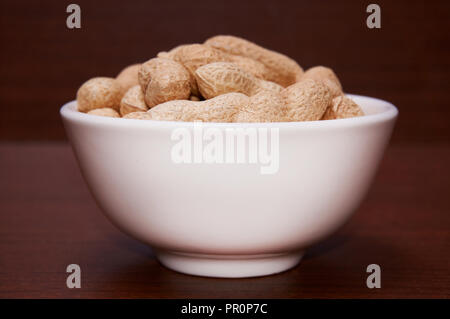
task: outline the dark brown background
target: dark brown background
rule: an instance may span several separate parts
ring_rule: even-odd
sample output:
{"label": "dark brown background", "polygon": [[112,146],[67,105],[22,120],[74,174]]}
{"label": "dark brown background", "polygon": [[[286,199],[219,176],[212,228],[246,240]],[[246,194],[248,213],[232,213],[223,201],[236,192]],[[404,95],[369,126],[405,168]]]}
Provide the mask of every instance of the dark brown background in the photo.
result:
{"label": "dark brown background", "polygon": [[[367,1],[232,1],[80,1],[33,1],[1,0],[0,8],[0,298],[104,297],[149,298],[173,297],[356,298],[450,298],[450,165],[449,85],[450,81],[450,1],[376,1],[382,9],[382,30],[370,30],[365,25]],[[215,279],[187,276],[162,268],[152,256],[151,249],[119,232],[101,214],[82,179],[65,137],[58,111],[62,104],[74,98],[78,87],[88,78],[96,76],[114,76],[126,65],[147,60],[157,53],[182,43],[201,42],[214,34],[232,34],[244,37],[269,48],[278,50],[296,59],[305,68],[319,64],[335,68],[347,92],[378,97],[393,102],[400,110],[400,117],[390,146],[367,198],[350,221],[338,233],[310,249],[299,267],[275,276],[238,280]],[[66,5],[77,2],[82,8],[82,27],[79,31],[66,29]],[[365,284],[367,264],[376,263],[382,267],[382,289],[368,289]],[[82,289],[67,289],[65,267],[76,262],[82,267]]]}
{"label": "dark brown background", "polygon": [[124,66],[151,58],[160,51],[167,50],[181,43],[201,42],[214,34],[231,34],[244,37],[269,48],[278,50],[294,58],[305,68],[320,64],[329,66],[336,70],[347,92],[373,96],[391,101],[400,108],[401,116],[395,132],[394,142],[415,141],[429,142],[448,141],[450,137],[448,92],[450,80],[450,1],[376,1],[382,7],[382,29],[367,29],[366,22],[368,1],[276,1],[272,0],[248,1],[239,0],[215,1],[76,1],[82,8],[82,29],[68,30],[65,25],[67,15],[65,10],[70,1],[29,1],[2,0],[0,10],[0,59],[1,63],[0,84],[0,137],[5,140],[62,140],[64,135],[58,112],[60,105],[75,98],[77,88],[88,78],[96,76],[115,76]]}

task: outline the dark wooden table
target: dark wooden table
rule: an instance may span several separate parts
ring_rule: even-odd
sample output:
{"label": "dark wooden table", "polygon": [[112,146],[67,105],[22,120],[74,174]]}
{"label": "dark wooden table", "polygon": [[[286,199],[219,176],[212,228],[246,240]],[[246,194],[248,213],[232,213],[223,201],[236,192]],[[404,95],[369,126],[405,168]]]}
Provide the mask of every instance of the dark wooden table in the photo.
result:
{"label": "dark wooden table", "polygon": [[[298,298],[417,298],[450,297],[450,144],[391,146],[387,152],[375,181],[368,196],[353,218],[339,231],[327,240],[311,248],[299,266],[282,274],[253,279],[214,279],[183,275],[164,268],[154,258],[150,248],[126,236],[110,224],[97,207],[81,177],[73,155],[68,145],[60,143],[2,143],[0,150],[0,298],[207,298],[211,297]],[[67,289],[66,284],[66,266],[73,263],[79,264],[82,272],[82,289]],[[367,289],[366,284],[366,266],[373,263],[381,265],[381,289]]]}

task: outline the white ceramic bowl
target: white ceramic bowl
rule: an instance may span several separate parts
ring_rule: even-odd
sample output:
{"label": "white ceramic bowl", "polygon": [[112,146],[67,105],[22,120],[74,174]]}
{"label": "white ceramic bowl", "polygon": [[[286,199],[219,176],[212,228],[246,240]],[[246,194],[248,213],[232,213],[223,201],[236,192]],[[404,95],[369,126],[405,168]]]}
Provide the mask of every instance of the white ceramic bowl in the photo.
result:
{"label": "white ceramic bowl", "polygon": [[[306,248],[336,230],[354,212],[367,192],[392,131],[398,111],[392,104],[378,99],[351,95],[367,115],[362,117],[326,121],[271,123],[199,123],[154,121],[109,118],[84,114],[76,111],[76,102],[69,102],[60,109],[66,130],[84,176],[95,198],[109,219],[123,231],[152,247],[161,263],[171,269],[188,274],[219,277],[246,277],[266,275],[281,272],[298,264]],[[172,134],[181,128],[191,134],[200,127],[203,133],[210,129],[218,134],[247,129],[271,130],[270,141],[278,141],[278,169],[270,174],[262,174],[263,164],[247,163],[176,163],[172,155],[176,143]],[[278,140],[275,133],[278,129]]]}

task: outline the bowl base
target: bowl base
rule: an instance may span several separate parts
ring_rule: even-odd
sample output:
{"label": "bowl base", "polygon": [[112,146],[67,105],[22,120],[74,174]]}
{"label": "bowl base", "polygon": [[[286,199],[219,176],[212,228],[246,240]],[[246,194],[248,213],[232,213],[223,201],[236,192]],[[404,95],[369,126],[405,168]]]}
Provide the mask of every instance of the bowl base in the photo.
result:
{"label": "bowl base", "polygon": [[165,266],[170,269],[183,273],[191,275],[210,277],[235,278],[265,276],[282,272],[294,267],[299,263],[304,253],[303,251],[292,252],[279,254],[239,255],[220,255],[194,254],[175,252],[162,250],[155,251],[157,259]]}

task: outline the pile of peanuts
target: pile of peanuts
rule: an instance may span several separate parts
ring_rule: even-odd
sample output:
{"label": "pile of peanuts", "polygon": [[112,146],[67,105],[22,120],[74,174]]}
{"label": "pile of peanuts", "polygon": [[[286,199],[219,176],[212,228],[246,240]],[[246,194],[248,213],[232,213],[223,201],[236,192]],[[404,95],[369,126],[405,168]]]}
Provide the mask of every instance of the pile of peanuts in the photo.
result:
{"label": "pile of peanuts", "polygon": [[93,78],[84,83],[77,92],[78,111],[94,115],[132,119],[176,121],[230,122],[281,122],[326,120],[346,118],[364,115],[360,107],[343,93],[340,81],[331,69],[323,66],[316,66],[304,71],[296,61],[280,53],[266,49],[244,39],[233,36],[218,35],[208,39],[202,44],[180,45],[167,52],[161,52],[145,63],[132,65],[122,70],[116,78],[100,77]]}

